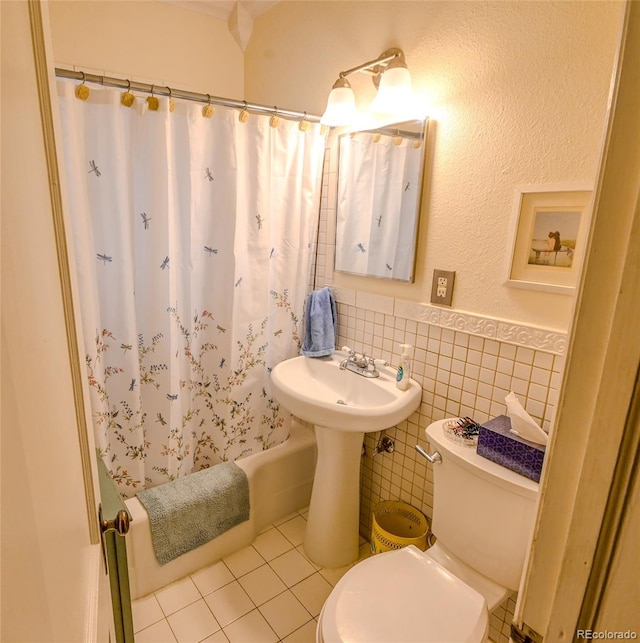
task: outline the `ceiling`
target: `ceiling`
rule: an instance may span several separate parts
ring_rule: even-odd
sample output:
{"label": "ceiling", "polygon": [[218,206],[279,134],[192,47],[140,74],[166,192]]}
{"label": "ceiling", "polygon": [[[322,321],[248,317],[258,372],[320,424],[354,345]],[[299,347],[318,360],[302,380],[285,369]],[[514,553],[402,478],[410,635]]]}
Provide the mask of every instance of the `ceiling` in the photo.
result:
{"label": "ceiling", "polygon": [[279,0],[163,0],[166,2],[187,9],[211,15],[220,19],[229,20],[232,11],[238,2],[250,15],[254,19],[262,14],[274,5]]}

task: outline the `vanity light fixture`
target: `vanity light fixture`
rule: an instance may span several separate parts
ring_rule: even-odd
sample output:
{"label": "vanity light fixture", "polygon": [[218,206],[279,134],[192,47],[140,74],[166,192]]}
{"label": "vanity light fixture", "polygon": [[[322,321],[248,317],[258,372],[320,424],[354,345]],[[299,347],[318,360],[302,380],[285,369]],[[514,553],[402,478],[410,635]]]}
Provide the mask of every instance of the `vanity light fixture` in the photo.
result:
{"label": "vanity light fixture", "polygon": [[385,51],[377,58],[347,70],[340,72],[338,80],[334,84],[328,98],[327,106],[320,123],[331,126],[340,126],[350,124],[356,116],[355,95],[346,77],[357,72],[368,73],[373,76],[373,81],[378,89],[377,94],[372,103],[371,110],[377,113],[388,114],[395,114],[405,111],[413,100],[413,96],[410,76],[403,51],[397,48],[392,48]]}

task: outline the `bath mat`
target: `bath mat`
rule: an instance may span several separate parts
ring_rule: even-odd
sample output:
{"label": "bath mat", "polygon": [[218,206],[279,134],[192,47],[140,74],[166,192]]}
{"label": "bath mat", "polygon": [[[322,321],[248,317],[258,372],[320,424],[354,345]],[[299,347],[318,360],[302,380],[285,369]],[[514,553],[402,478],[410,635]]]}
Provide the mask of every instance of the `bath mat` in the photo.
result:
{"label": "bath mat", "polygon": [[146,509],[149,516],[153,545],[158,563],[163,565],[209,541],[249,518],[250,505],[248,480],[244,471],[233,462],[225,462],[180,479],[137,493],[138,497]]}

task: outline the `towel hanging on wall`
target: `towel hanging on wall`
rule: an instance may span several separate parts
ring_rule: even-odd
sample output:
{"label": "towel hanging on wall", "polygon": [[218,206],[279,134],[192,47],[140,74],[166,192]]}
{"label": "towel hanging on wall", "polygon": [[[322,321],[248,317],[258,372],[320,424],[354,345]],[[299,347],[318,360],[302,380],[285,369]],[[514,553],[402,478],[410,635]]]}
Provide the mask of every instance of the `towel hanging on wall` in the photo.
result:
{"label": "towel hanging on wall", "polygon": [[305,329],[304,340],[301,352],[308,357],[321,357],[331,355],[335,349],[337,325],[337,308],[330,288],[326,287],[309,293],[305,313]]}

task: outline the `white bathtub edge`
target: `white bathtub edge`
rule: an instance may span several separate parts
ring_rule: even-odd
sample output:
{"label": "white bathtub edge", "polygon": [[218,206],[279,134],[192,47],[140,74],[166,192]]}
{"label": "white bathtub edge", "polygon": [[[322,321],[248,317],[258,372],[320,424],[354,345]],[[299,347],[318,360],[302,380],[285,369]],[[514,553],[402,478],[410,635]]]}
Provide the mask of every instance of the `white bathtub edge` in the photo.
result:
{"label": "white bathtub edge", "polygon": [[251,455],[236,462],[245,472],[249,481],[250,503],[250,516],[248,520],[226,532],[208,543],[162,566],[158,565],[153,548],[148,517],[146,511],[136,496],[125,501],[133,520],[126,538],[131,598],[135,600],[209,565],[252,543],[257,535],[270,524],[291,514],[309,504],[316,458],[316,443],[313,429],[299,424],[294,418],[287,441],[266,451]]}

